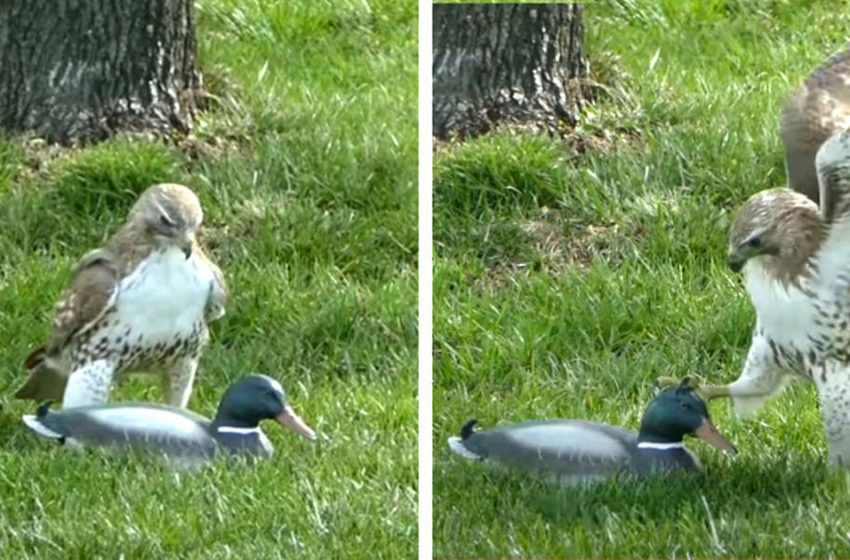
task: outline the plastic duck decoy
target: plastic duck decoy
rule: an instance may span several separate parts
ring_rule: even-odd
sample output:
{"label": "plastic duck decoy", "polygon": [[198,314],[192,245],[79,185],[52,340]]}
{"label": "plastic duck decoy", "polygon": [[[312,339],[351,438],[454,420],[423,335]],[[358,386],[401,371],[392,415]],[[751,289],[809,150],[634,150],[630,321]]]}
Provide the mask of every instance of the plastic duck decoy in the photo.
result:
{"label": "plastic duck decoy", "polygon": [[23,422],[37,434],[73,447],[94,447],[131,448],[160,453],[172,460],[208,460],[222,453],[251,455],[265,458],[273,455],[273,447],[259,425],[262,420],[272,419],[309,440],[316,440],[316,434],[293,410],[280,383],[268,376],[255,374],[246,377],[232,385],[223,396],[214,419],[210,420],[185,409],[149,403],[122,403],[76,407],[51,411],[49,402],[40,406],[36,415],[24,415]]}
{"label": "plastic duck decoy", "polygon": [[696,471],[702,468],[698,458],[684,446],[684,435],[693,435],[729,454],[737,454],[737,449],[719,433],[712,423],[704,401],[695,392],[687,377],[679,386],[663,389],[649,404],[643,416],[639,432],[616,426],[579,420],[539,420],[507,425],[480,431],[472,430],[477,420],[471,420],[462,427],[460,437],[450,437],[448,443],[451,450],[466,459],[487,461],[528,472],[539,474],[560,484],[567,485],[604,480],[617,474],[649,475],[672,471]]}

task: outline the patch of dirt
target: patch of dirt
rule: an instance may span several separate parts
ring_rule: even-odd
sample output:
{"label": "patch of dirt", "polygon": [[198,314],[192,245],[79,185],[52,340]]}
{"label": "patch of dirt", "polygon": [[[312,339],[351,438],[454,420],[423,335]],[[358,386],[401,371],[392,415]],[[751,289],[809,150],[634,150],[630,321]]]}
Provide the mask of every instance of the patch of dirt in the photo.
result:
{"label": "patch of dirt", "polygon": [[231,138],[216,136],[210,136],[198,137],[192,134],[190,134],[174,143],[184,156],[192,162],[203,160],[215,161],[229,155],[244,153],[250,148],[250,142],[243,138]]}
{"label": "patch of dirt", "polygon": [[616,224],[608,225],[591,225],[587,226],[570,240],[569,247],[572,262],[577,266],[583,269],[589,268],[594,260],[603,259],[610,265],[615,266],[622,262],[624,258],[635,252],[635,241],[646,234],[640,226],[633,227],[626,231],[620,226]]}
{"label": "patch of dirt", "polygon": [[[164,137],[152,132],[133,132],[125,131],[114,136],[108,141],[123,141],[153,143],[160,142],[167,146],[175,147],[184,157],[188,165],[200,160],[217,160],[231,154],[243,153],[249,148],[250,142],[242,138],[232,138],[212,136],[197,136],[193,134]],[[17,142],[23,155],[22,165],[17,166],[13,175],[14,183],[25,184],[46,176],[56,162],[73,158],[82,152],[87,146],[78,144],[67,146],[48,142],[39,137],[24,136]]]}
{"label": "patch of dirt", "polygon": [[264,227],[270,227],[264,223],[278,216],[283,215],[288,211],[288,202],[284,196],[257,196],[239,201],[235,205],[227,224],[205,224],[203,230],[203,242],[212,251],[219,251],[232,254],[236,254],[240,252],[245,240],[249,240],[257,236]]}
{"label": "patch of dirt", "polygon": [[540,217],[523,221],[519,228],[526,234],[535,258],[532,262],[512,263],[500,263],[488,268],[479,288],[501,289],[518,278],[534,274],[543,274],[555,276],[569,269],[587,272],[595,261],[603,260],[610,266],[615,267],[625,259],[636,254],[635,242],[644,236],[645,232],[641,226],[628,227],[613,223],[607,224],[590,224],[571,228],[556,217],[548,217],[555,212],[545,209]]}
{"label": "patch of dirt", "polygon": [[[644,140],[637,128],[616,125],[614,117],[610,114],[603,117],[604,122],[597,124],[595,115],[586,122],[581,121],[591,115],[589,113],[580,115],[580,123],[576,128],[561,126],[556,129],[541,126],[537,123],[511,123],[503,122],[488,132],[512,135],[537,135],[541,134],[560,139],[564,143],[566,152],[570,160],[574,162],[589,153],[607,155],[624,148],[638,148]],[[435,157],[451,151],[454,147],[464,144],[465,138],[454,136],[444,141],[432,136],[432,150]]]}
{"label": "patch of dirt", "polygon": [[22,138],[18,144],[23,155],[22,164],[16,168],[13,177],[14,183],[27,183],[47,174],[51,165],[55,162],[64,158],[72,157],[80,152],[82,148],[74,146],[69,147],[57,144],[50,144],[41,138],[28,136]]}

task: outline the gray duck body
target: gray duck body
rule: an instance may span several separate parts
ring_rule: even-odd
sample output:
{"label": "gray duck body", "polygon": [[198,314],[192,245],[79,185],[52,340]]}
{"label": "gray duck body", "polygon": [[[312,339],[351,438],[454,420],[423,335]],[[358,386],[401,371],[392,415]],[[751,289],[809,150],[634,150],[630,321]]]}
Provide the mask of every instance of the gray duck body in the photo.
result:
{"label": "gray duck body", "polygon": [[42,429],[41,434],[58,440],[62,443],[87,447],[136,448],[160,453],[169,457],[211,459],[221,452],[250,454],[265,457],[273,456],[273,447],[260,428],[250,429],[239,428],[235,433],[225,427],[223,432],[207,418],[184,410],[148,403],[128,403],[86,407],[76,407],[57,411],[46,409],[35,416],[26,418],[27,424],[37,432],[34,422]]}
{"label": "gray duck body", "polygon": [[171,459],[207,460],[223,454],[232,455],[236,454],[266,458],[273,455],[273,446],[258,424],[264,419],[273,419],[310,440],[315,439],[315,433],[297,415],[288,404],[282,388],[278,382],[264,375],[251,375],[231,386],[222,398],[215,418],[211,420],[185,409],[149,403],[110,404],[74,407],[56,411],[49,409],[49,403],[41,406],[36,415],[23,416],[24,423],[38,434],[72,446],[87,447],[130,448],[162,454]]}
{"label": "gray duck body", "polygon": [[479,431],[460,441],[466,449],[481,458],[524,471],[550,476],[563,483],[598,480],[621,474],[632,474],[640,476],[675,470],[693,471],[702,469],[699,461],[683,444],[661,449],[638,447],[638,432],[620,427],[580,420],[566,420],[556,419],[528,421]]}
{"label": "gray duck body", "polygon": [[704,402],[685,384],[667,389],[654,398],[644,414],[639,432],[607,424],[570,419],[534,420],[473,432],[474,420],[469,421],[461,430],[460,437],[449,438],[449,448],[466,459],[482,460],[545,477],[562,484],[596,481],[623,474],[639,477],[677,471],[699,471],[702,467],[697,457],[684,446],[684,434],[692,434],[729,453],[737,452],[716,430],[710,421]]}

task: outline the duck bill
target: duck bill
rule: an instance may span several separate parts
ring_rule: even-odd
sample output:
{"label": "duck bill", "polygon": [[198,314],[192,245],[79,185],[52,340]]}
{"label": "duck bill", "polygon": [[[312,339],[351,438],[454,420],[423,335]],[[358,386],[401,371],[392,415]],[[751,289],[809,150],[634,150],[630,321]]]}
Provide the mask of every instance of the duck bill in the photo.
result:
{"label": "duck bill", "polygon": [[289,429],[310,440],[316,440],[316,432],[306,424],[295,412],[291,406],[287,405],[282,413],[275,418],[280,424]]}
{"label": "duck bill", "polygon": [[711,445],[731,455],[737,454],[737,449],[727,440],[719,432],[708,418],[703,418],[702,424],[695,430],[694,435],[702,439]]}

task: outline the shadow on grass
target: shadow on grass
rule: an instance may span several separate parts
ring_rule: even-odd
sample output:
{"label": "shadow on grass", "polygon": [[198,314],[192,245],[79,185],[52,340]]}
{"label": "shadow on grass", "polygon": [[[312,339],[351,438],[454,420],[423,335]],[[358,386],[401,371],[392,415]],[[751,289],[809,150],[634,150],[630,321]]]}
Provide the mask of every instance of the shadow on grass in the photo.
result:
{"label": "shadow on grass", "polygon": [[675,523],[684,515],[705,509],[721,511],[751,510],[754,503],[765,509],[786,507],[813,497],[827,480],[829,473],[822,459],[806,463],[803,457],[773,457],[760,461],[753,458],[731,462],[727,465],[710,465],[703,473],[686,473],[640,480],[624,477],[585,487],[561,487],[524,476],[520,473],[494,468],[476,468],[471,465],[456,465],[452,472],[445,471],[435,478],[435,509],[439,508],[439,497],[453,492],[449,488],[476,488],[477,500],[490,501],[496,510],[516,513],[505,513],[510,517],[522,518],[518,511],[534,512],[547,521],[565,526],[576,522],[593,525],[602,525],[609,516],[650,521],[655,524]]}

